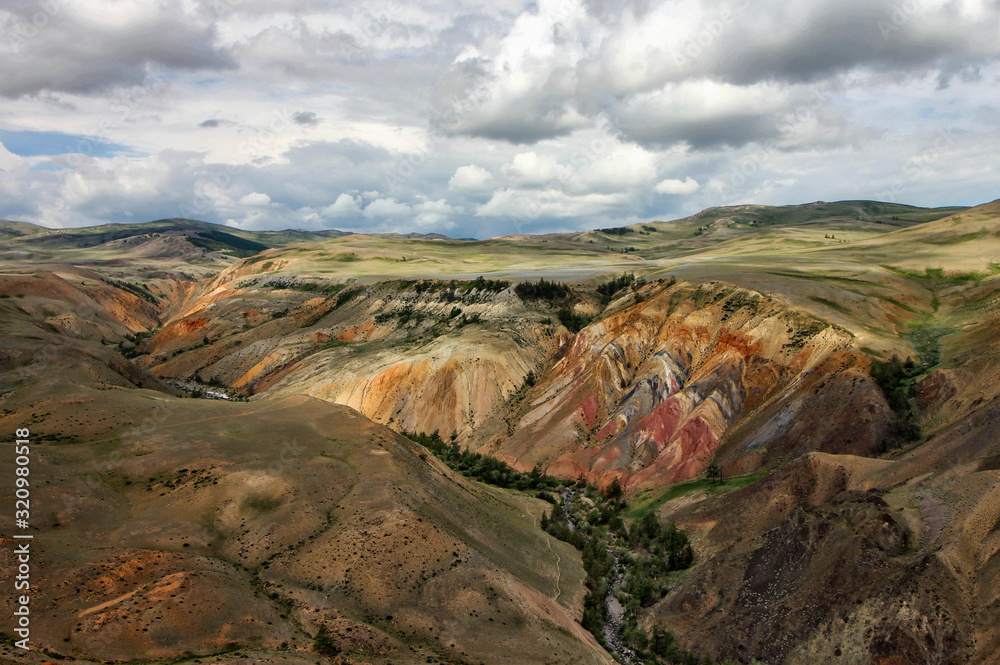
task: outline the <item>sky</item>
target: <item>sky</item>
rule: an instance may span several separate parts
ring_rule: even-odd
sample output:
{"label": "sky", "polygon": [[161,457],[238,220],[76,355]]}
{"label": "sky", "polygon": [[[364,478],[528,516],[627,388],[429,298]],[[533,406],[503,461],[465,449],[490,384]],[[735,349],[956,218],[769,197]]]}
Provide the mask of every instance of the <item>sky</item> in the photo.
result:
{"label": "sky", "polygon": [[0,218],[64,227],[186,217],[252,230],[293,228],[432,233],[482,238],[511,234],[566,231],[678,218],[712,206],[869,199],[925,206],[978,204],[1000,198],[1000,0],[492,0],[337,1],[299,0],[4,0],[0,7]]}

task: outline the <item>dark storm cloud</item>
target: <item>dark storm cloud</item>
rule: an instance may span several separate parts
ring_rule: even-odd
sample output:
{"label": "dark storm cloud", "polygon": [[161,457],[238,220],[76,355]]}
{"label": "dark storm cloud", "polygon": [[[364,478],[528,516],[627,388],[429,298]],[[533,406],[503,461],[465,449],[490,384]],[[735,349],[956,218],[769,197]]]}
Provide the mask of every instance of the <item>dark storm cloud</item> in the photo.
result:
{"label": "dark storm cloud", "polygon": [[580,118],[571,108],[572,100],[566,96],[551,93],[561,85],[553,78],[536,93],[517,97],[496,96],[490,88],[501,83],[500,77],[488,72],[483,59],[468,59],[458,64],[439,80],[436,91],[438,103],[430,121],[434,126],[450,135],[466,135],[495,140],[503,140],[515,144],[532,144],[544,139],[566,136],[580,127]]}
{"label": "dark storm cloud", "polygon": [[[1000,57],[1000,2],[955,1],[939,7],[896,0],[816,0],[791,4],[782,0],[701,2],[694,16],[688,3],[626,3],[586,0],[586,12],[567,12],[562,5],[538,8],[533,20],[552,26],[548,33],[511,30],[492,50],[453,66],[445,78],[436,116],[438,127],[453,135],[465,135],[522,144],[564,136],[583,124],[580,118],[628,116],[617,126],[624,137],[642,144],[659,147],[682,142],[694,147],[737,146],[778,135],[775,117],[795,110],[761,102],[755,86],[777,84],[781,86],[827,86],[844,74],[916,76],[939,70],[943,87],[960,72],[967,73]],[[697,120],[677,120],[669,115],[637,114],[629,110],[638,95],[662,90],[682,98],[688,90],[681,84],[706,81],[730,84],[729,99],[746,92],[745,108],[739,113],[706,104]],[[555,56],[517,59],[510,54],[535,50]],[[575,51],[582,55],[570,62],[560,54]],[[593,37],[607,24],[601,39]]]}
{"label": "dark storm cloud", "polygon": [[995,41],[1000,23],[1000,4],[992,3],[993,16],[984,21],[959,13],[952,3],[934,11],[923,11],[919,2],[902,3],[897,0],[841,0],[806,3],[763,3],[729,10],[730,20],[710,19],[702,30],[714,38],[706,48],[699,47],[707,39],[698,33],[680,43],[682,68],[686,56],[692,56],[689,75],[708,75],[728,82],[742,84],[773,80],[806,82],[858,68],[881,71],[900,72],[993,59],[999,54]]}
{"label": "dark storm cloud", "polygon": [[323,119],[318,117],[316,113],[312,112],[297,112],[292,115],[293,122],[300,125],[309,126],[315,126],[321,123]]}
{"label": "dark storm cloud", "polygon": [[504,141],[517,145],[531,145],[543,140],[567,136],[577,127],[566,120],[568,112],[566,108],[555,102],[548,104],[541,100],[536,106],[527,108],[511,105],[481,121],[466,124],[458,117],[453,123],[443,122],[438,126],[452,134],[466,134],[479,138]]}
{"label": "dark storm cloud", "polygon": [[20,3],[6,14],[6,29],[17,56],[0,59],[0,96],[11,98],[51,91],[85,94],[96,94],[116,87],[140,85],[146,80],[150,67],[187,70],[225,70],[236,66],[230,56],[213,45],[215,32],[213,26],[193,22],[180,11],[178,2],[168,2],[156,7],[143,7],[142,13],[133,13],[114,24],[97,22],[69,3],[52,5],[62,9],[46,16],[44,24],[36,28],[39,3]]}
{"label": "dark storm cloud", "polygon": [[623,136],[641,145],[662,147],[683,143],[695,149],[741,148],[749,144],[779,138],[781,132],[774,118],[766,114],[736,113],[711,117],[666,121],[662,118],[651,118],[642,113],[631,116],[620,116],[618,126]]}

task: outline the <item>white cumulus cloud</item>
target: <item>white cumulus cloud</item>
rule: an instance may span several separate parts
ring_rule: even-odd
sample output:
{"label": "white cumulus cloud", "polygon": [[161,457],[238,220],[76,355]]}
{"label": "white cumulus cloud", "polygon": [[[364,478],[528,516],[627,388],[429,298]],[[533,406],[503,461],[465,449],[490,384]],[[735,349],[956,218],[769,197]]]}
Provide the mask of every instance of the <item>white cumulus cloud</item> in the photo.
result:
{"label": "white cumulus cloud", "polygon": [[698,191],[701,187],[699,183],[690,177],[684,180],[672,179],[666,179],[659,182],[654,188],[657,193],[669,195],[679,195],[692,194]]}
{"label": "white cumulus cloud", "polygon": [[333,204],[328,205],[321,210],[321,216],[332,219],[357,217],[362,215],[361,200],[346,193],[341,193]]}
{"label": "white cumulus cloud", "polygon": [[253,192],[243,196],[239,200],[239,205],[254,207],[262,207],[267,206],[271,203],[271,199],[266,193]]}
{"label": "white cumulus cloud", "polygon": [[476,165],[467,165],[459,167],[449,181],[448,187],[452,190],[460,192],[476,193],[489,191],[494,180],[492,173],[484,168]]}

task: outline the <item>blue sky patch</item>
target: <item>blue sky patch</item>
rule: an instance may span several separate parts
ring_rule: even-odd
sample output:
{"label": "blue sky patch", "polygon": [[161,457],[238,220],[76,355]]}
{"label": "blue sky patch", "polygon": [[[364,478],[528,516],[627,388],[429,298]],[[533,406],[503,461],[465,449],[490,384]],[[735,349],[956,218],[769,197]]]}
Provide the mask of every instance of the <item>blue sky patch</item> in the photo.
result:
{"label": "blue sky patch", "polygon": [[107,142],[92,137],[56,132],[0,130],[0,140],[11,153],[24,157],[57,155],[75,153],[97,158],[108,157],[127,150],[125,146]]}
{"label": "blue sky patch", "polygon": [[73,168],[69,165],[64,165],[51,162],[48,162],[31,166],[29,170],[34,171],[58,171]]}

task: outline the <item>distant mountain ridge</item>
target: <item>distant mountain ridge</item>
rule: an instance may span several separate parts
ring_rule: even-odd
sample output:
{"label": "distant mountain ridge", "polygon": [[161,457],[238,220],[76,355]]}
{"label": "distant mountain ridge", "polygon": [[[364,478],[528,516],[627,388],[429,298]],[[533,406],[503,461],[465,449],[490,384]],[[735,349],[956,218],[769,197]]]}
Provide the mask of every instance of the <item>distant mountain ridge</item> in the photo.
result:
{"label": "distant mountain ridge", "polygon": [[[141,223],[108,223],[96,226],[55,229],[27,222],[0,220],[0,236],[19,234],[23,236],[37,235],[84,238],[88,247],[112,240],[152,233],[188,234],[202,236],[209,234],[225,234],[272,248],[323,238],[336,238],[348,235],[365,235],[411,239],[448,240],[463,242],[481,242],[475,238],[454,238],[441,233],[402,233],[398,232],[362,234],[334,229],[313,230],[293,229],[251,231],[225,225],[187,218],[165,218]],[[736,215],[761,218],[769,225],[780,225],[800,223],[823,217],[839,217],[862,216],[874,219],[881,217],[906,216],[904,221],[919,222],[933,221],[969,209],[964,206],[929,208],[901,204],[859,200],[827,203],[823,202],[781,206],[747,205],[712,207],[688,217],[675,220],[638,223],[619,228],[633,230],[647,224],[662,224],[694,219],[722,217]],[[567,234],[517,234],[528,237]],[[584,233],[602,230],[592,229]]]}

